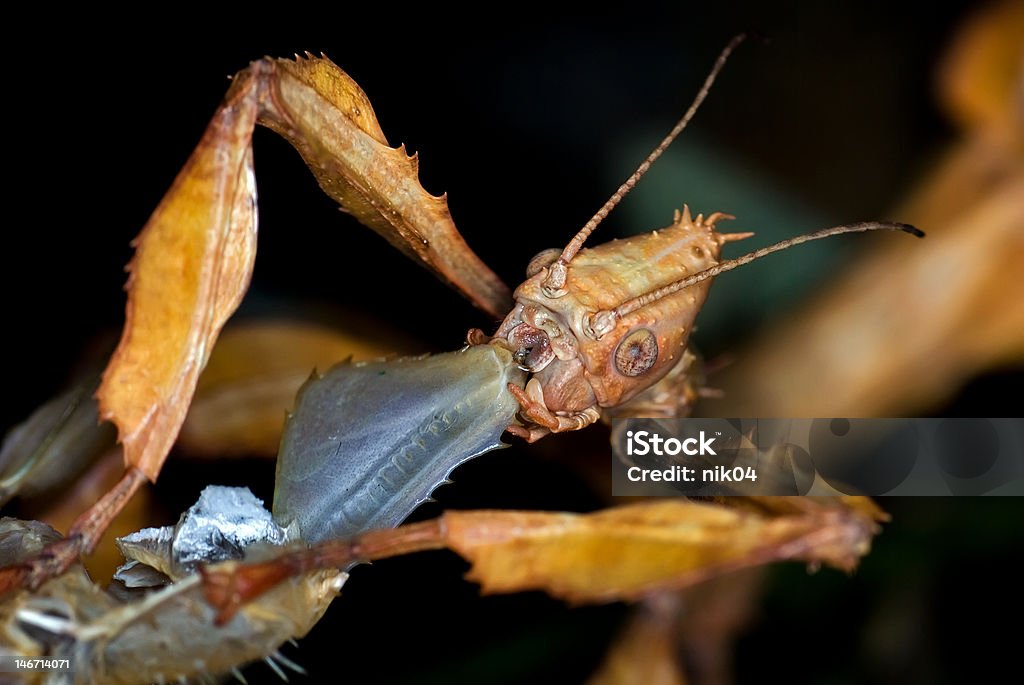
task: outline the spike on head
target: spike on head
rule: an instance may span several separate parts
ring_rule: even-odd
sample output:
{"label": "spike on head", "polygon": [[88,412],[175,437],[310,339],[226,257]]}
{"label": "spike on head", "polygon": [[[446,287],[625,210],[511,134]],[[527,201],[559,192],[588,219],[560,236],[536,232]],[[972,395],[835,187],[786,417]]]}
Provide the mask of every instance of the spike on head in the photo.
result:
{"label": "spike on head", "polygon": [[756,234],[752,232],[744,232],[740,233],[726,233],[728,234],[719,233],[717,237],[719,244],[723,245],[727,243],[743,240],[754,236]]}
{"label": "spike on head", "polygon": [[715,212],[710,215],[707,218],[704,222],[709,228],[714,228],[717,222],[723,220],[734,220],[736,216],[722,212]]}
{"label": "spike on head", "polygon": [[548,298],[557,298],[566,295],[565,285],[568,265],[579,251],[589,236],[611,211],[635,186],[640,179],[686,127],[701,105],[708,94],[715,80],[736,47],[746,39],[746,34],[739,34],[733,38],[721,52],[694,100],[686,112],[669,133],[639,166],[563,249],[561,256],[549,268],[542,290]]}

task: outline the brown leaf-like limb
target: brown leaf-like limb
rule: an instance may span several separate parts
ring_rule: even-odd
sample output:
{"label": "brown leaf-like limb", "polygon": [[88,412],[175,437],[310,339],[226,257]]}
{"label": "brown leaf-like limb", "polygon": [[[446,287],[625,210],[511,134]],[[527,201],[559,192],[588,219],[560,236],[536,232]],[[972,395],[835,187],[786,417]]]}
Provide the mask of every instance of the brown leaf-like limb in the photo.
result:
{"label": "brown leaf-like limb", "polygon": [[128,467],[137,467],[154,482],[183,422],[198,379],[221,328],[242,299],[250,279],[256,247],[256,202],[251,145],[260,94],[255,80],[237,82],[204,133],[203,138],[135,242],[136,253],[129,267],[128,298],[124,331],[97,393],[102,417],[116,424]]}
{"label": "brown leaf-like limb", "polygon": [[[453,223],[444,198],[431,197],[418,182],[416,159],[388,146],[365,95],[353,81],[327,59],[273,60],[268,58],[255,62],[235,76],[232,87],[204,133],[202,139],[135,242],[136,252],[131,264],[124,332],[97,393],[102,417],[116,424],[124,452],[127,482],[138,488],[138,473],[154,482],[181,428],[201,373],[223,325],[240,303],[250,281],[256,246],[256,193],[251,142],[254,125],[259,122],[284,135],[302,155],[323,189],[345,209],[463,292],[489,314],[501,318],[511,302],[509,290],[466,245]],[[23,567],[0,570],[0,588],[62,572],[80,552],[88,552],[126,499],[118,495],[104,498],[82,516],[59,551],[47,552],[27,573]]]}
{"label": "brown leaf-like limb", "polygon": [[258,110],[259,90],[253,81],[238,82],[214,116],[196,148],[136,240],[136,253],[129,267],[127,316],[122,338],[107,367],[97,394],[101,417],[115,424],[124,450],[125,474],[117,485],[78,518],[66,538],[24,565],[0,570],[0,592],[24,582],[34,586],[66,570],[80,554],[90,552],[100,536],[142,482],[155,480],[184,420],[198,377],[221,328],[240,301],[249,284],[255,252],[256,224],[256,194],[252,163],[251,138]]}
{"label": "brown leaf-like limb", "polygon": [[745,511],[685,500],[665,500],[611,508],[591,514],[509,511],[447,512],[437,519],[392,529],[372,531],[348,541],[333,541],[310,549],[288,553],[265,563],[210,568],[204,572],[205,595],[223,620],[286,577],[318,568],[332,568],[425,550],[449,548],[473,564],[467,578],[480,583],[485,594],[540,590],[574,603],[636,600],[664,590],[684,588],[734,570],[782,560],[797,560],[851,570],[866,552],[878,527],[873,517],[840,501],[803,501],[781,514]]}
{"label": "brown leaf-like limb", "polygon": [[[123,458],[120,448],[112,448],[105,454],[85,473],[64,490],[59,498],[51,497],[41,507],[30,510],[31,517],[48,523],[58,530],[71,530],[78,518],[112,488],[124,475]],[[90,576],[101,584],[111,577],[119,566],[124,563],[124,558],[114,543],[115,539],[155,524],[151,492],[143,487],[138,489],[95,544],[91,555],[82,561]]]}
{"label": "brown leaf-like limb", "polygon": [[474,564],[467,578],[481,583],[483,592],[492,593],[539,589],[574,603],[639,599],[658,590],[687,587],[737,569],[788,559],[827,564],[848,571],[867,550],[876,525],[860,515],[840,507],[823,507],[818,511],[772,518],[684,500],[669,500],[613,508],[585,516],[529,512],[451,512],[445,515],[449,547]]}
{"label": "brown leaf-like limb", "polygon": [[107,369],[98,396],[103,417],[117,424],[127,464],[137,466],[153,481],[181,427],[199,375],[223,325],[239,303],[249,283],[255,254],[256,204],[251,145],[252,129],[257,121],[281,133],[298,149],[325,191],[368,226],[381,233],[471,296],[478,305],[495,316],[503,316],[511,300],[506,287],[468,248],[455,227],[443,198],[433,198],[418,184],[415,162],[400,149],[388,148],[364,93],[346,74],[324,58],[293,61],[264,59],[239,73],[198,146],[138,238],[128,286],[129,298],[124,335]]}
{"label": "brown leaf-like limb", "polygon": [[230,620],[243,606],[267,592],[284,580],[316,569],[341,568],[357,563],[366,562],[422,551],[445,548],[444,518],[388,529],[371,531],[350,540],[329,541],[312,548],[287,552],[269,561],[245,564],[230,563],[201,569],[205,599],[217,612],[216,622],[221,625]]}
{"label": "brown leaf-like limb", "polygon": [[496,319],[502,319],[512,306],[511,291],[465,243],[448,210],[446,196],[435,197],[424,190],[418,180],[418,158],[407,154],[403,145],[392,149],[381,131],[366,95],[350,77],[325,57],[306,57],[294,61],[265,59],[250,66],[249,71],[269,70],[267,97],[258,121],[286,138],[300,153],[324,191],[358,220],[387,239],[394,246],[467,296],[475,305]]}

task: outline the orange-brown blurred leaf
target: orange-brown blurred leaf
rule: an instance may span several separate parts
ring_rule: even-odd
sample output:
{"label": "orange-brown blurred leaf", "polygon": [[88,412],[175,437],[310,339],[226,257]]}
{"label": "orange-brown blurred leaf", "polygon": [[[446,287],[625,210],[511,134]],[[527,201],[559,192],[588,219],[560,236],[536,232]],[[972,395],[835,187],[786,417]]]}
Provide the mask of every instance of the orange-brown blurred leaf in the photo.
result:
{"label": "orange-brown blurred leaf", "polygon": [[872,519],[838,502],[804,503],[798,513],[770,517],[686,500],[668,500],[618,507],[587,515],[506,511],[448,512],[443,516],[446,544],[473,564],[468,578],[481,583],[484,592],[508,592],[539,589],[576,603],[639,598],[657,590],[689,586],[728,571],[785,559],[796,559],[851,570],[866,551],[877,526]]}
{"label": "orange-brown blurred leaf", "polygon": [[198,378],[222,325],[238,305],[249,283],[255,253],[256,231],[256,194],[250,142],[256,114],[255,89],[242,87],[233,90],[227,102],[218,110],[197,147],[137,239],[135,256],[130,267],[126,321],[121,341],[108,366],[97,395],[103,416],[117,425],[127,466],[135,466],[154,481],[183,421]]}
{"label": "orange-brown blurred leaf", "polygon": [[212,456],[247,455],[275,456],[278,450],[285,412],[293,406],[296,393],[314,369],[325,370],[347,358],[362,360],[411,351],[412,345],[395,333],[381,334],[379,326],[374,327],[373,339],[314,324],[295,321],[258,321],[229,326],[223,332],[198,383],[197,390],[179,438],[179,445],[191,454]]}
{"label": "orange-brown blurred leaf", "polygon": [[1003,0],[984,5],[958,33],[945,58],[939,73],[941,98],[952,118],[969,128],[987,128],[992,135],[1005,141],[1024,142],[1024,98],[1020,95],[1024,76],[1024,4],[1017,0]]}
{"label": "orange-brown blurred leaf", "polygon": [[[52,498],[43,509],[30,511],[31,517],[45,522],[60,531],[68,531],[79,514],[116,484],[123,471],[123,459],[118,448],[110,450],[58,498]],[[118,566],[124,563],[124,559],[114,543],[115,539],[159,522],[159,513],[153,509],[153,502],[148,489],[142,488],[129,502],[98,541],[95,551],[82,561],[91,578],[104,585],[113,575]]]}
{"label": "orange-brown blurred leaf", "polygon": [[612,645],[599,669],[587,681],[588,685],[683,685],[686,681],[679,659],[678,631],[679,597],[675,592],[656,596],[640,606],[625,628]]}
{"label": "orange-brown blurred leaf", "polygon": [[947,398],[972,377],[1001,365],[1024,365],[1024,283],[1018,267],[1024,260],[1024,103],[1024,44],[1021,40],[1024,11],[1019,2],[998,3],[982,11],[956,39],[942,73],[943,95],[953,117],[967,123],[966,138],[939,161],[893,216],[922,228],[928,235],[922,242],[882,241],[801,310],[779,320],[737,354],[738,362],[712,381],[726,392],[722,401],[707,401],[703,410],[716,415],[800,417],[905,415],[927,410]]}
{"label": "orange-brown blurred leaf", "polygon": [[751,568],[713,578],[699,586],[679,591],[658,592],[638,603],[626,627],[611,646],[600,668],[588,681],[588,685],[644,685],[649,682],[671,684],[686,682],[702,685],[726,685],[735,681],[733,664],[735,640],[749,627],[759,608],[764,575],[762,568]]}
{"label": "orange-brown blurred leaf", "polygon": [[747,632],[762,606],[761,598],[767,574],[764,568],[752,568],[715,578],[708,582],[681,592],[677,619],[678,651],[685,655],[686,673],[695,685],[726,685],[735,681],[735,644],[738,638]]}
{"label": "orange-brown blurred leaf", "polygon": [[745,416],[769,415],[782,417],[898,415],[923,409],[949,395],[974,374],[1001,364],[1024,364],[1024,284],[1018,270],[1024,259],[1024,168],[1017,173],[971,205],[947,208],[946,220],[930,224],[918,222],[913,214],[899,215],[926,229],[929,237],[912,245],[891,243],[859,263],[804,310],[779,322],[737,356],[741,360],[714,381],[726,390],[724,401],[708,401],[706,410],[722,415]]}
{"label": "orange-brown blurred leaf", "polygon": [[[404,147],[391,148],[381,130],[366,95],[352,79],[328,59],[308,57],[292,60],[264,60],[276,73],[270,83],[272,90],[259,121],[283,136],[298,150],[325,192],[362,223],[386,238],[391,244],[463,293],[480,308],[500,320],[512,306],[510,290],[470,249],[455,226],[445,196],[436,197],[425,191],[418,181],[418,158],[407,154]],[[373,272],[371,267],[368,287],[372,287]]]}

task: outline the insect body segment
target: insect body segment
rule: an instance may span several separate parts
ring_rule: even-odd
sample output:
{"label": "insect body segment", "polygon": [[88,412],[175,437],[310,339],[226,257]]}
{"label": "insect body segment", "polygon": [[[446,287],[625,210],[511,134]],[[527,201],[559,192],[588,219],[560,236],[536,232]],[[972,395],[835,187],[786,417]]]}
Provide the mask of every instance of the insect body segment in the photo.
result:
{"label": "insect body segment", "polygon": [[500,436],[513,419],[517,406],[505,386],[521,387],[524,377],[507,349],[491,346],[474,346],[460,351],[410,359],[339,365],[322,376],[314,376],[299,393],[294,411],[285,428],[278,460],[273,512],[275,520],[308,543],[353,536],[368,529],[396,526],[443,484],[453,469],[464,461],[501,446]]}
{"label": "insect body segment", "polygon": [[[212,682],[212,674],[225,673],[247,661],[262,659],[275,670],[277,661],[294,670],[301,670],[276,651],[286,640],[304,635],[316,624],[347,579],[347,574],[337,569],[314,570],[285,579],[262,596],[260,602],[245,607],[222,625],[214,625],[214,610],[205,600],[201,576],[191,571],[197,562],[232,564],[244,557],[250,561],[281,553],[284,533],[270,521],[270,514],[246,488],[211,487],[203,491],[198,502],[185,512],[176,526],[145,529],[118,541],[128,563],[120,568],[109,591],[99,589],[78,564],[63,576],[48,582],[36,593],[21,589],[0,604],[0,656],[68,658],[74,668],[68,672],[36,672],[14,682],[72,685],[126,685],[157,682]],[[0,517],[0,539],[5,554],[14,561],[29,557],[42,545],[60,538],[57,532],[40,523]],[[2,674],[0,683],[12,682]]]}
{"label": "insect body segment", "polygon": [[547,433],[581,428],[599,418],[599,408],[620,406],[664,377],[682,358],[695,319],[707,295],[711,279],[611,320],[598,317],[643,293],[656,290],[717,265],[722,244],[750,234],[720,234],[714,224],[728,215],[692,216],[685,206],[665,229],[584,249],[567,266],[564,293],[552,298],[544,288],[549,269],[540,267],[515,292],[516,306],[497,330],[492,343],[509,346],[518,360],[533,374],[524,391],[512,390],[524,408],[520,415],[531,425],[510,427],[512,432],[534,440]]}

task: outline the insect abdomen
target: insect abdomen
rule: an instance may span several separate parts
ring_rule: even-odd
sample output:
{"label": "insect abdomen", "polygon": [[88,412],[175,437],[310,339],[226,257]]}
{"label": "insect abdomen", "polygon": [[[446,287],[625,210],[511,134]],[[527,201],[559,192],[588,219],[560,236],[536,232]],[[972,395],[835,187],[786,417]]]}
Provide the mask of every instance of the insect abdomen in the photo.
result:
{"label": "insect abdomen", "polygon": [[298,396],[296,408],[285,429],[279,457],[274,505],[275,520],[310,544],[328,539],[349,537],[368,529],[397,525],[419,506],[456,466],[473,457],[501,446],[500,435],[512,421],[518,406],[505,387],[510,382],[523,383],[523,377],[508,350],[484,344],[453,353],[393,361],[339,365],[320,378],[309,381]]}

